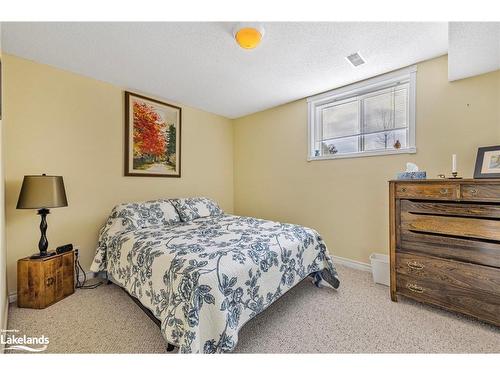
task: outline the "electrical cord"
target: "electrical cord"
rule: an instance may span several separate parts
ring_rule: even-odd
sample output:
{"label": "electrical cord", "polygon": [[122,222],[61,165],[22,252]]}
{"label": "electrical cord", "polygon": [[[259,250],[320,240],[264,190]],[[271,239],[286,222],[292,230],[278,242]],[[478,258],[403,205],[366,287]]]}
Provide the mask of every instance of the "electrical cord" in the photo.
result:
{"label": "electrical cord", "polygon": [[[103,282],[102,281],[89,285],[85,285],[87,281],[86,273],[85,272],[79,261],[79,257],[78,250],[75,250],[75,265],[76,283],[75,287],[78,289],[94,289],[103,284]],[[80,269],[83,275],[83,281],[80,281]]]}

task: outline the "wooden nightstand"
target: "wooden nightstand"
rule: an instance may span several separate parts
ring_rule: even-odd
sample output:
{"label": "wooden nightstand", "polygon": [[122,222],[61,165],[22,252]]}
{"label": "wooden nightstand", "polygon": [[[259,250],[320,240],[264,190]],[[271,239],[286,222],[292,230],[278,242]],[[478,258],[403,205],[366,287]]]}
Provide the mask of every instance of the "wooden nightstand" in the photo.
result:
{"label": "wooden nightstand", "polygon": [[74,279],[75,267],[75,251],[73,250],[67,252],[39,259],[30,259],[29,257],[18,260],[17,267],[17,303],[19,307],[42,309],[59,301],[65,297],[74,293],[75,285]]}

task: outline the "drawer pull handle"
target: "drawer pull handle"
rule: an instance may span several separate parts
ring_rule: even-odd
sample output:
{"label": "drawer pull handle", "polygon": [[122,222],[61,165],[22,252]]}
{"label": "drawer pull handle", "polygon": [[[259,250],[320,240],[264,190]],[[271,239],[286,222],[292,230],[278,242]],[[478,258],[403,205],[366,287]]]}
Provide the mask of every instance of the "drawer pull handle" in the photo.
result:
{"label": "drawer pull handle", "polygon": [[409,262],[411,261],[407,262],[408,267],[414,270],[420,270],[424,268],[424,265],[415,261]]}
{"label": "drawer pull handle", "polygon": [[407,188],[406,187],[402,187],[401,190],[401,192],[405,193],[407,190]]}
{"label": "drawer pull handle", "polygon": [[410,291],[421,294],[422,293],[423,293],[425,289],[415,284],[408,283],[406,286]]}
{"label": "drawer pull handle", "polygon": [[477,189],[471,189],[470,192],[472,195],[477,195],[478,191]]}
{"label": "drawer pull handle", "polygon": [[448,193],[448,189],[446,188],[441,188],[440,191],[441,194],[443,195]]}

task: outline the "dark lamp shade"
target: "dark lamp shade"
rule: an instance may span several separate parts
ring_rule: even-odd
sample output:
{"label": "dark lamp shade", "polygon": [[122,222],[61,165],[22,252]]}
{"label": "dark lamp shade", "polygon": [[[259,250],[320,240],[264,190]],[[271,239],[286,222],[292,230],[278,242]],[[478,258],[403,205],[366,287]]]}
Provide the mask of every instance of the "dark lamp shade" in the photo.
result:
{"label": "dark lamp shade", "polygon": [[63,207],[68,205],[62,176],[55,176],[38,175],[34,176],[26,176],[24,177],[16,209],[35,209],[48,208]]}

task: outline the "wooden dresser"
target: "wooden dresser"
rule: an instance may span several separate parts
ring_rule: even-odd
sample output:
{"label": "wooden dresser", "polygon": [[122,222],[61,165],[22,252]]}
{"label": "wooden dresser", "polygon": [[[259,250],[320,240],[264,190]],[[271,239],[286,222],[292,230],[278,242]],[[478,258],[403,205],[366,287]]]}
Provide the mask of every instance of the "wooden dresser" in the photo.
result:
{"label": "wooden dresser", "polygon": [[75,251],[73,250],[67,252],[44,258],[36,259],[25,258],[18,260],[17,269],[17,283],[18,291],[17,302],[19,307],[42,309],[52,304],[57,302],[67,296],[74,293],[75,287],[75,281],[74,277],[75,267]]}
{"label": "wooden dresser", "polygon": [[472,316],[481,320],[500,326],[500,180],[441,179],[439,180],[404,180],[390,181],[390,243],[391,299],[397,302],[397,296],[401,295],[415,300]]}

